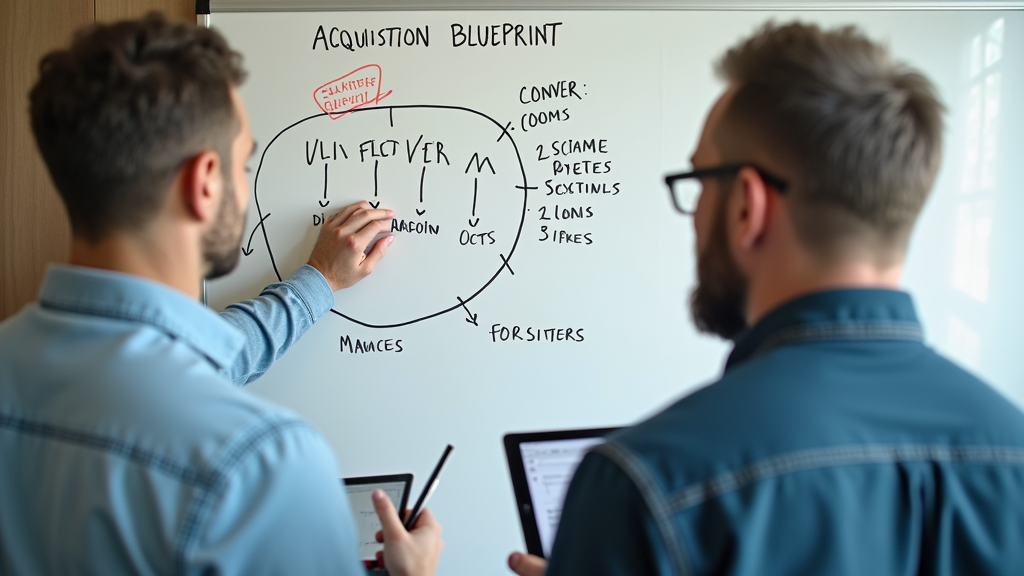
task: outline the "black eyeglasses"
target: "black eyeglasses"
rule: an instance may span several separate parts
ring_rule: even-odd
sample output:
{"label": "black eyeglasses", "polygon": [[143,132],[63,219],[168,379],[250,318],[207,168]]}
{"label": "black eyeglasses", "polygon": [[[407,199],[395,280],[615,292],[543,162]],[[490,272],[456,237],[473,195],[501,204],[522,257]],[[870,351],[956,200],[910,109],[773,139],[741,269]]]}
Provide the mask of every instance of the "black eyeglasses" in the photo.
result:
{"label": "black eyeglasses", "polygon": [[664,178],[675,208],[681,213],[689,215],[694,214],[702,189],[700,179],[706,177],[733,177],[744,167],[751,167],[757,172],[764,182],[781,193],[785,192],[789,184],[784,180],[754,165],[747,163],[739,164],[730,164],[701,169],[688,172],[668,175]]}

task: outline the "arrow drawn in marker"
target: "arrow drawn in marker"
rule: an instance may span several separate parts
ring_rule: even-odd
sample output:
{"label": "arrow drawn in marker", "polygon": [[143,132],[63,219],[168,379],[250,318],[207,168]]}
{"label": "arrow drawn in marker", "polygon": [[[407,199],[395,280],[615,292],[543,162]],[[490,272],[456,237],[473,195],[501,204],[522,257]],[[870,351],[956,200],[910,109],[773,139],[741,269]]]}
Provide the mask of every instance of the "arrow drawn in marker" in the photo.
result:
{"label": "arrow drawn in marker", "polygon": [[478,326],[477,319],[477,314],[471,313],[465,303],[461,298],[462,297],[457,297],[457,299],[469,317],[465,321],[474,325],[474,326]]}
{"label": "arrow drawn in marker", "polygon": [[268,212],[257,224],[253,229],[248,240],[246,247],[242,249],[243,255],[248,256],[255,250],[251,248],[251,244],[255,231],[261,227],[266,219],[272,214]]}
{"label": "arrow drawn in marker", "polygon": [[375,209],[379,207],[380,203],[380,201],[375,202],[377,203],[371,202],[368,203]]}
{"label": "arrow drawn in marker", "polygon": [[419,202],[423,204],[423,193],[425,174],[426,166],[423,166],[421,172],[421,176],[419,188]]}
{"label": "arrow drawn in marker", "polygon": [[[474,177],[474,184],[473,199],[471,216],[475,217],[476,205],[477,201],[478,183],[478,178]],[[479,222],[479,218],[471,218],[468,220],[470,227],[475,227]]]}
{"label": "arrow drawn in marker", "polygon": [[327,199],[328,189],[328,163],[324,163],[324,179],[323,200],[319,201],[320,207],[325,207],[329,204],[329,200]]}
{"label": "arrow drawn in marker", "polygon": [[[426,166],[423,166],[421,170],[421,175],[419,187],[419,202],[423,204],[424,198],[424,185]],[[419,209],[414,210],[418,216],[422,216],[426,211],[425,209],[421,210]]]}
{"label": "arrow drawn in marker", "polygon": [[473,196],[472,211],[471,216],[475,217],[475,212],[477,200],[478,182],[478,178],[474,177],[474,189]]}

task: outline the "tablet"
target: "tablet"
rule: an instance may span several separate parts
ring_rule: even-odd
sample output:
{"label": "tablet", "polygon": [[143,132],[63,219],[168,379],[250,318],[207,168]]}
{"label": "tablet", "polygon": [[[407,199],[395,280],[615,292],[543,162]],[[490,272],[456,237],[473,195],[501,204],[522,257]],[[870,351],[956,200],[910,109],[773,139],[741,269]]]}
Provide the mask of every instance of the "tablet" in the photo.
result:
{"label": "tablet", "polygon": [[356,522],[359,545],[359,554],[367,568],[377,568],[376,552],[383,549],[383,545],[376,542],[376,534],[382,527],[372,502],[371,493],[378,488],[386,493],[400,514],[406,509],[411,484],[413,479],[413,474],[396,474],[392,475],[344,478],[343,482]]}
{"label": "tablet", "polygon": [[565,494],[576,468],[588,450],[603,441],[603,437],[619,428],[569,430],[508,434],[504,436],[504,445],[527,549],[529,553],[545,558],[549,557],[562,510]]}

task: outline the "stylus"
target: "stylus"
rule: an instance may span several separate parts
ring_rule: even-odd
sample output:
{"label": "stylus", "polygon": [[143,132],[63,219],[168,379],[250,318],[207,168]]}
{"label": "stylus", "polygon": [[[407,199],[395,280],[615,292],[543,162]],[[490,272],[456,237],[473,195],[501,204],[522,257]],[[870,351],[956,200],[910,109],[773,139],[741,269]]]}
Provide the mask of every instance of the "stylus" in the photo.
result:
{"label": "stylus", "polygon": [[453,448],[449,443],[445,449],[439,461],[428,480],[428,481],[416,502],[412,511],[405,523],[405,527],[408,531],[414,526],[423,508],[433,493],[437,486],[440,472]]}

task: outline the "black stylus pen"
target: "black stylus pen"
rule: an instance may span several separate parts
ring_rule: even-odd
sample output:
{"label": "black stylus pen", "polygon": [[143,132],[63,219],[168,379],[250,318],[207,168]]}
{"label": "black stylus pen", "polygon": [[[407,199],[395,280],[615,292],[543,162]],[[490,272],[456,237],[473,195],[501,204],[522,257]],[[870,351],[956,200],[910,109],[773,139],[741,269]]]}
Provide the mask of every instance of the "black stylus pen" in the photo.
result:
{"label": "black stylus pen", "polygon": [[440,472],[453,448],[450,443],[445,449],[438,463],[433,471],[415,504],[410,515],[405,523],[405,528],[408,530],[414,526],[423,508],[436,488]]}

